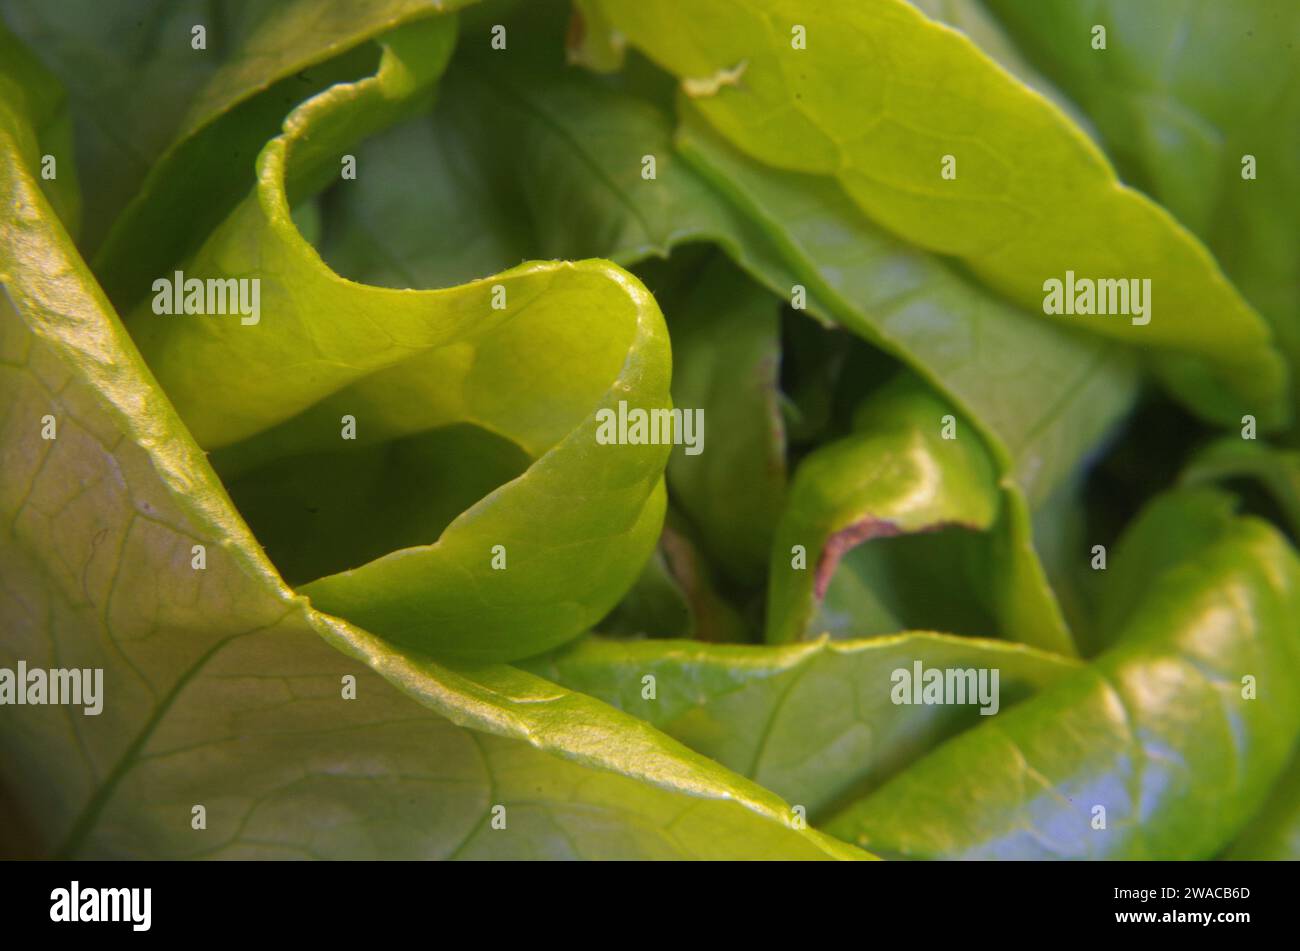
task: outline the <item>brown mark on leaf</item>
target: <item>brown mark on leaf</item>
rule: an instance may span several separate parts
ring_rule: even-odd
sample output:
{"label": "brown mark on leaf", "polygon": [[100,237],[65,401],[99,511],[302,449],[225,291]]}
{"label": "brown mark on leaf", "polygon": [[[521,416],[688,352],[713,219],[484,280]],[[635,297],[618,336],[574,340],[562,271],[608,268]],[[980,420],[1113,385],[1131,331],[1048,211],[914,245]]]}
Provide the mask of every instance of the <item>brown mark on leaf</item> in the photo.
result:
{"label": "brown mark on leaf", "polygon": [[[830,536],[824,545],[815,570],[815,596],[819,601],[823,599],[839,562],[847,552],[861,544],[874,539],[900,536],[905,533],[897,524],[886,519],[867,517],[851,524]],[[981,531],[978,526],[959,521],[941,521],[915,529],[905,534],[921,534],[937,532],[952,527],[964,528],[971,531]]]}
{"label": "brown mark on leaf", "polygon": [[586,25],[584,17],[576,7],[572,11],[567,25],[565,45],[566,49],[566,57],[570,63],[578,61],[586,36]]}
{"label": "brown mark on leaf", "polygon": [[694,544],[682,533],[666,525],[660,537],[660,544],[669,573],[678,584],[691,612],[693,623],[692,638],[710,642],[734,642],[741,639],[734,619],[728,616],[726,605],[712,589],[711,571],[701,558]]}
{"label": "brown mark on leaf", "polygon": [[570,15],[566,29],[565,46],[565,55],[567,64],[586,67],[598,72],[611,72],[620,67],[626,41],[622,34],[611,30],[605,35],[601,35],[599,20],[594,33],[580,10],[575,6]]}
{"label": "brown mark on leaf", "polygon": [[822,600],[841,558],[850,550],[867,541],[877,538],[898,536],[903,532],[896,524],[888,520],[868,517],[834,533],[827,540],[819,557],[815,572],[815,595],[818,600]]}

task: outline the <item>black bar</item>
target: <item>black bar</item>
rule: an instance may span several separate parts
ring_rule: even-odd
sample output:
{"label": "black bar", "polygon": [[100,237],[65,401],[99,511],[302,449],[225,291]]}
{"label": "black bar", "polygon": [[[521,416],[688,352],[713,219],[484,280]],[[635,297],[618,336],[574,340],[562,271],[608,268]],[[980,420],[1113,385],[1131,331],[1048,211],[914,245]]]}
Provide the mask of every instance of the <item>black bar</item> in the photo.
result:
{"label": "black bar", "polygon": [[[408,863],[260,863],[0,862],[0,915],[6,938],[22,935],[139,940],[193,936],[206,940],[284,936],[335,941],[351,936],[380,942],[412,927],[432,945],[469,942],[477,930],[486,944],[498,944],[503,931],[515,928],[556,939],[599,927],[610,935],[685,938],[687,921],[737,935],[753,928],[759,934],[783,920],[812,938],[849,928],[864,940],[912,931],[926,939],[1014,933],[1002,929],[1041,928],[1043,939],[1119,936],[1236,939],[1256,929],[1288,929],[1294,914],[1294,865],[1287,863],[907,863],[817,864],[773,863],[652,864]],[[51,916],[67,912],[74,880],[84,908],[99,910],[102,889],[150,889],[148,930],[141,928],[143,908],[114,891],[104,906],[119,902],[119,922],[54,921]],[[69,900],[56,909],[62,889]],[[1134,913],[1148,919],[1119,920]]]}

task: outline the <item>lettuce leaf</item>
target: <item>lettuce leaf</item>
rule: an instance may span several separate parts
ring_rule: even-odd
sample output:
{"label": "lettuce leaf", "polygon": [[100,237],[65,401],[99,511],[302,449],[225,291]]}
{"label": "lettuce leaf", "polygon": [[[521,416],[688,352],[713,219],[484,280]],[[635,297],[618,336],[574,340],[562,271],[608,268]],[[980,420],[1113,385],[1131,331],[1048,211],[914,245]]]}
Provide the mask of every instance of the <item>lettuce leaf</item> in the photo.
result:
{"label": "lettuce leaf", "polygon": [[[451,50],[454,20],[419,20],[383,37],[380,70],[372,77],[332,87],[298,107],[258,159],[259,184],[181,269],[187,280],[258,280],[267,319],[215,322],[157,314],[157,298],[128,315],[126,325],[186,424],[228,479],[261,479],[276,462],[340,447],[347,417],[354,421],[358,443],[373,446],[455,425],[474,425],[516,445],[531,461],[526,471],[477,500],[442,530],[300,586],[321,609],[344,616],[398,643],[461,658],[501,660],[537,653],[590,629],[631,585],[658,535],[663,515],[666,445],[597,445],[601,414],[631,407],[644,413],[667,407],[670,357],[663,320],[653,299],[633,277],[602,262],[538,262],[455,288],[418,293],[357,285],[330,272],[302,236],[290,214],[294,196],[306,197],[329,176],[337,154],[364,133],[388,123],[434,83]],[[559,497],[582,505],[556,506]]]}
{"label": "lettuce leaf", "polygon": [[[1292,623],[1300,606],[1300,559],[1276,530],[1260,520],[1234,516],[1221,508],[1210,543],[1152,572],[1146,595],[1125,621],[1114,645],[1092,663],[1004,714],[957,737],[828,821],[826,830],[891,858],[1211,858],[1230,841],[1262,803],[1284,767],[1300,730],[1300,649]],[[1162,544],[1152,537],[1204,498],[1195,491],[1159,498],[1131,530],[1128,545],[1139,548]],[[1259,697],[1247,690],[1247,677],[1257,686]]]}
{"label": "lettuce leaf", "polygon": [[[646,85],[628,80],[616,87],[522,59],[487,69],[471,51],[464,56],[475,68],[454,74],[432,121],[421,118],[380,137],[358,154],[380,172],[344,191],[330,207],[337,223],[323,238],[322,255],[351,278],[379,283],[429,286],[490,271],[528,254],[567,256],[599,254],[628,265],[700,241],[716,243],[755,280],[788,301],[795,283],[807,289],[807,312],[825,322],[834,321],[911,365],[971,419],[1014,482],[1004,485],[1011,497],[997,531],[997,555],[1025,591],[1035,591],[1032,609],[1005,606],[1009,635],[1069,651],[1070,636],[1048,590],[1033,547],[1028,512],[1049,496],[1058,482],[1086,461],[1129,409],[1135,394],[1135,373],[1121,346],[1023,315],[934,258],[888,236],[852,209],[839,190],[814,178],[762,169],[686,115],[674,146],[669,118]],[[422,226],[440,216],[480,221],[476,242],[458,242]],[[710,450],[730,455],[731,426],[712,428]],[[642,154],[655,155],[657,178],[649,183],[638,175]],[[720,511],[732,504],[731,492],[714,492],[707,507]],[[488,110],[503,120],[485,127],[475,119]],[[763,551],[745,556],[751,564],[769,557]],[[429,149],[443,158],[434,164],[423,159]]]}
{"label": "lettuce leaf", "polygon": [[[1290,14],[1247,0],[1239,15],[1160,0],[1143,9],[1045,3],[1041,22],[1013,0],[796,4],[781,0],[701,0],[699,5],[393,0],[137,4],[138,18],[78,0],[63,9],[18,0],[0,28],[0,436],[0,854],[86,858],[1273,858],[1293,855],[1300,670],[1300,556],[1273,523],[1298,527],[1293,432],[1259,442],[1289,411],[1288,153]],[[1048,277],[1151,278],[1154,320],[1039,314]],[[104,673],[93,707],[10,702],[22,666]],[[1212,74],[1243,77],[1270,95],[1259,100],[1205,81]],[[1090,50],[1085,19],[1110,25],[1112,50]],[[628,412],[692,425],[637,432]],[[209,280],[228,306],[185,305]],[[1240,177],[1238,151],[1260,159],[1258,180]],[[953,695],[929,696],[935,670]]]}
{"label": "lettuce leaf", "polygon": [[[593,695],[652,724],[696,750],[805,808],[811,821],[820,822],[840,801],[861,795],[905,767],[928,749],[980,721],[979,708],[900,705],[891,700],[895,671],[924,667],[998,667],[1002,703],[1011,706],[1080,667],[1077,660],[1019,645],[984,639],[912,632],[885,637],[772,646],[702,644],[698,642],[655,640],[627,643],[588,637],[545,658],[525,662],[530,669],[570,688]],[[644,677],[655,677],[655,696],[647,699]]]}
{"label": "lettuce leaf", "polygon": [[[960,33],[937,25],[902,0],[809,8],[794,2],[704,0],[687,8],[663,0],[637,4],[599,3],[595,6],[630,43],[677,77],[703,117],[734,146],[770,166],[829,179],[874,220],[915,245],[958,259],[988,285],[1033,312],[1043,313],[1045,282],[1073,272],[1081,277],[1149,279],[1161,313],[1144,324],[1112,316],[1070,322],[1154,352],[1168,383],[1192,408],[1218,422],[1230,422],[1249,411],[1276,425],[1287,413],[1285,365],[1272,345],[1268,327],[1226,280],[1205,248],[1159,206],[1119,182],[1103,155],[1062,112],[999,68]],[[956,179],[940,178],[942,156],[960,157]],[[795,43],[795,27],[802,27],[808,48]],[[857,57],[866,57],[872,68],[864,71]]]}
{"label": "lettuce leaf", "polygon": [[[7,405],[2,442],[5,458],[2,610],[9,620],[0,660],[102,667],[111,701],[93,718],[28,705],[0,719],[1,769],[43,848],[65,857],[291,857],[863,857],[798,824],[781,800],[622,713],[524,673],[500,666],[459,671],[402,651],[367,632],[314,610],[279,580],[60,226],[19,148],[35,134],[28,119],[7,99],[0,101],[0,194],[7,216],[0,240],[0,368]],[[58,422],[55,439],[39,435],[46,413]],[[204,546],[204,566],[196,569],[194,545]],[[204,806],[204,827],[194,825],[195,806]]]}
{"label": "lettuce leaf", "polygon": [[[933,397],[921,383],[903,378],[868,399],[854,415],[855,433],[814,450],[800,465],[773,545],[768,596],[767,640],[776,644],[806,638],[822,628],[813,624],[817,606],[826,598],[842,559],[856,547],[880,539],[957,527],[972,531],[988,531],[996,517],[999,501],[993,465],[977,440],[956,438],[959,422],[944,402]],[[868,626],[867,611],[852,611],[856,625]],[[945,416],[951,421],[952,438],[944,437]]]}
{"label": "lettuce leaf", "polygon": [[[1300,363],[1300,238],[1293,224],[1300,214],[1300,168],[1293,158],[1300,150],[1300,88],[1295,81],[1295,37],[1300,34],[1300,7],[1263,0],[1249,0],[1227,5],[1155,0],[1136,6],[1104,0],[1085,5],[1062,1],[984,0],[1034,59],[1093,117],[1109,153],[1126,177],[1161,203],[1203,241],[1246,297],[1270,323],[1293,376]],[[1094,23],[1107,27],[1107,50],[1101,57],[1080,37],[1089,37]],[[1254,167],[1247,179],[1247,155]]]}

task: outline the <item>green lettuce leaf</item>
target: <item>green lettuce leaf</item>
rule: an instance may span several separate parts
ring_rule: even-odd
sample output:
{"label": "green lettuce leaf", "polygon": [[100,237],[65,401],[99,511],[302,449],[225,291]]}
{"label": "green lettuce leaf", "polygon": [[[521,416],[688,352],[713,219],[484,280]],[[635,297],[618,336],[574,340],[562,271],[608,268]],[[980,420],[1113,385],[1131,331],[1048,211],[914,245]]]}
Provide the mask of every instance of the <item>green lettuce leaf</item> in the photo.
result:
{"label": "green lettuce leaf", "polygon": [[[0,855],[90,858],[827,858],[922,857],[1280,858],[1294,855],[1300,712],[1300,555],[1269,522],[1300,524],[1292,430],[1275,446],[1248,438],[1285,420],[1295,300],[1289,152],[1291,14],[1246,0],[1241,17],[1166,0],[1144,9],[1044,3],[1041,24],[1014,0],[799,4],[789,0],[611,3],[607,0],[225,0],[136,3],[138,17],[79,0],[64,7],[14,0],[0,35],[0,674],[19,666],[103,671],[102,708],[6,702],[0,724],[0,827]],[[1152,278],[1154,321],[1040,315],[1045,278]],[[176,304],[171,278],[259,292],[204,316]],[[627,434],[628,411],[691,419],[695,433]],[[922,669],[970,674],[975,695],[928,697]],[[1149,375],[1203,419],[1152,392],[1130,416]],[[1110,25],[1112,50],[1089,48],[1090,16]],[[1266,91],[1260,100],[1212,82],[1225,75]],[[1240,179],[1238,151],[1260,159],[1260,179]],[[190,47],[190,26],[207,25],[207,49]]]}
{"label": "green lettuce leaf", "polygon": [[[768,170],[729,146],[687,110],[674,148],[671,119],[651,98],[568,72],[512,62],[492,68],[453,70],[432,117],[413,120],[359,147],[359,161],[377,170],[331,195],[332,226],[322,240],[322,256],[352,279],[390,286],[434,287],[491,273],[524,257],[605,257],[627,266],[693,242],[715,242],[758,283],[789,302],[794,284],[806,286],[807,312],[823,322],[836,322],[901,359],[956,402],[990,440],[1036,508],[1126,412],[1133,395],[1133,373],[1122,347],[1037,320],[987,294],[940,261],[887,235],[849,207],[842,191],[817,178]],[[423,225],[449,216],[479,223],[471,240]],[[650,183],[640,176],[642,155],[655,155],[657,178]],[[474,120],[486,111],[503,119],[488,125]]]}
{"label": "green lettuce leaf", "polygon": [[1281,449],[1257,442],[1231,437],[1224,437],[1201,448],[1186,465],[1181,476],[1182,483],[1196,485],[1226,480],[1250,478],[1257,481],[1277,503],[1294,536],[1300,537],[1300,451]]}
{"label": "green lettuce leaf", "polygon": [[[392,641],[449,656],[497,661],[537,653],[587,630],[611,608],[636,578],[658,535],[665,505],[662,475],[669,447],[661,444],[600,445],[604,414],[667,408],[670,355],[664,325],[655,302],[635,278],[601,261],[533,263],[455,288],[420,293],[352,284],[329,270],[302,237],[288,209],[338,172],[339,157],[357,137],[390,122],[433,85],[451,50],[454,20],[418,20],[384,36],[382,61],[375,76],[334,87],[298,107],[258,159],[259,184],[182,268],[187,280],[257,279],[265,320],[158,315],[158,296],[127,317],[127,324],[161,385],[201,445],[217,451],[217,469],[229,480],[276,482],[275,463],[340,449],[344,428],[352,419],[358,447],[374,446],[456,425],[473,425],[514,444],[532,462],[525,471],[478,500],[437,533],[442,517],[427,517],[423,539],[402,535],[383,555],[313,579],[300,588],[322,609],[348,618]],[[289,490],[284,504],[302,504]]]}
{"label": "green lettuce leaf", "polygon": [[[777,533],[769,575],[767,640],[773,644],[799,640],[821,633],[814,625],[817,608],[825,597],[845,554],[872,540],[958,527],[973,531],[988,531],[997,515],[999,501],[994,468],[978,438],[957,438],[959,422],[949,407],[915,379],[902,378],[865,402],[854,416],[855,433],[817,449],[800,463]],[[951,423],[953,439],[943,436],[946,423]],[[854,611],[854,619],[862,624],[865,612]]]}
{"label": "green lettuce leaf", "polygon": [[[57,181],[77,179],[78,168],[96,187],[85,194],[84,220],[68,228],[89,249],[101,243],[108,228],[147,174],[151,160],[163,150],[192,98],[215,71],[223,31],[212,21],[210,6],[200,0],[135,0],[131,15],[94,0],[74,0],[56,5],[33,0],[17,0],[4,6],[3,23],[49,72],[41,81],[24,84],[29,89],[57,90],[64,107],[57,113],[75,134],[61,139],[47,138],[49,153],[56,158]],[[201,23],[213,34],[210,51],[193,50],[191,28]],[[12,41],[6,50],[6,59],[18,55]]]}
{"label": "green lettuce leaf", "polygon": [[[954,257],[994,288],[1034,313],[1044,311],[1045,281],[1067,277],[1150,279],[1155,304],[1149,322],[1136,324],[1123,317],[1061,318],[1089,330],[1157,351],[1158,363],[1177,394],[1210,419],[1226,423],[1249,411],[1275,424],[1286,415],[1286,367],[1272,346],[1268,327],[1225,279],[1204,247],[1157,205],[1119,183],[1103,155],[1059,110],[1002,70],[961,34],[931,21],[902,0],[808,8],[791,0],[764,4],[747,0],[702,0],[688,8],[663,0],[629,5],[605,1],[596,7],[630,43],[677,77],[701,114],[732,144],[770,166],[822,177],[837,184],[870,218],[922,248]],[[954,155],[960,162],[956,179],[940,178],[942,156]],[[804,28],[805,48],[798,46],[797,27]]]}
{"label": "green lettuce leaf", "polygon": [[1278,782],[1268,801],[1228,850],[1223,857],[1232,860],[1300,860],[1300,757],[1296,757]]}
{"label": "green lettuce leaf", "polygon": [[[25,164],[20,144],[35,135],[19,104],[0,99],[0,206],[6,211],[0,246],[0,387],[4,395],[4,529],[0,539],[0,610],[9,621],[0,662],[103,667],[107,701],[96,717],[56,706],[17,706],[0,719],[0,781],[11,786],[43,852],[80,857],[773,857],[863,857],[802,825],[780,799],[604,704],[507,667],[455,670],[398,650],[377,637],[314,610],[278,579],[79,257]],[[47,414],[57,424],[54,438],[41,438]]]}
{"label": "green lettuce leaf", "polygon": [[[1079,661],[1020,645],[983,639],[914,632],[854,641],[818,641],[781,646],[711,645],[685,641],[652,640],[629,643],[589,637],[542,659],[527,661],[529,669],[568,687],[599,698],[650,723],[694,749],[805,808],[810,821],[819,821],[840,804],[872,789],[941,742],[982,720],[977,706],[931,706],[894,703],[891,697],[896,670],[912,672],[917,662],[928,668],[998,668],[1001,706],[1005,709],[1078,669]],[[653,677],[654,693],[649,697],[645,677]]]}
{"label": "green lettuce leaf", "polygon": [[[683,514],[691,521],[715,562],[740,582],[761,583],[765,575],[772,541],[785,498],[786,483],[785,434],[779,407],[779,303],[720,258],[692,274],[693,292],[672,297],[666,305],[674,356],[672,402],[686,411],[698,410],[705,428],[694,455],[684,447],[675,448],[667,468],[668,487]],[[738,482],[735,476],[742,472],[748,475]]]}
{"label": "green lettuce leaf", "polygon": [[[754,641],[760,638],[759,622],[754,616],[755,612],[732,602],[723,591],[724,581],[704,553],[692,527],[670,509],[660,541],[660,547],[674,582],[688,606],[691,621],[687,632],[693,639],[721,643]],[[642,627],[643,631],[659,636],[672,636],[670,632],[650,627]],[[602,623],[600,630],[607,630]]]}
{"label": "green lettuce leaf", "polygon": [[[816,178],[762,169],[687,116],[678,143],[690,166],[676,156],[668,116],[628,78],[621,87],[523,62],[486,67],[467,53],[469,68],[453,73],[432,119],[417,119],[363,146],[358,158],[377,172],[334,193],[321,254],[349,278],[383,284],[428,286],[489,272],[530,254],[565,256],[598,254],[627,265],[690,242],[716,242],[757,282],[789,301],[795,283],[807,288],[807,313],[844,326],[903,360],[954,401],[978,428],[1015,483],[1005,488],[1027,500],[1010,499],[998,533],[999,554],[1038,605],[1011,628],[1044,631],[1033,641],[1068,650],[1070,639],[1036,563],[1027,510],[1048,497],[1058,481],[1082,464],[1128,410],[1134,395],[1134,373],[1121,346],[1020,314],[936,259],[887,236],[850,207],[840,190]],[[473,241],[461,241],[422,223],[446,217],[480,222]],[[640,178],[642,156],[657,157],[655,181]],[[709,452],[719,451],[732,428],[713,427]],[[486,111],[502,118],[489,125],[475,119]]]}
{"label": "green lettuce leaf", "polygon": [[[28,168],[42,168],[41,182],[46,197],[68,231],[76,235],[81,222],[82,196],[76,167],[72,160],[72,126],[67,109],[66,94],[55,78],[17,38],[0,24],[0,96],[5,101],[16,104],[28,121],[9,130],[14,139],[13,147]],[[52,176],[45,174],[45,156],[53,159]],[[63,163],[63,173],[59,174],[59,160]]]}
{"label": "green lettuce leaf", "polygon": [[1083,467],[1131,407],[1137,393],[1133,366],[1119,345],[1031,318],[984,292],[938,260],[893,239],[848,207],[840,189],[815,177],[766,169],[746,158],[702,125],[689,108],[677,141],[680,150],[714,185],[734,199],[779,245],[809,297],[808,306],[905,361],[975,425],[998,464],[1005,503],[991,551],[994,566],[1012,577],[1006,589],[1021,593],[1000,606],[1008,636],[1060,650],[1072,651],[1072,638],[1049,587],[1034,544],[1031,511],[1051,497],[1063,480]]}
{"label": "green lettuce leaf", "polygon": [[980,0],[907,0],[910,4],[931,19],[944,23],[963,34],[1019,81],[1048,99],[1077,125],[1091,132],[1087,119],[1067,97],[1030,63],[993,14],[986,10]]}
{"label": "green lettuce leaf", "polygon": [[[151,280],[191,253],[255,184],[254,159],[296,104],[333,84],[374,69],[376,49],[369,41],[399,25],[464,7],[470,0],[248,0],[238,3],[209,4],[198,0],[134,0],[132,16],[93,0],[78,0],[58,5],[20,0],[5,12],[11,27],[42,56],[69,93],[71,112],[77,123],[77,164],[92,174],[97,187],[88,197],[87,229],[82,246],[96,252],[95,266],[112,300],[124,309],[146,294]],[[194,49],[192,28],[203,25],[205,48]],[[71,151],[55,153],[72,165]]]}
{"label": "green lettuce leaf", "polygon": [[[1300,560],[1277,531],[1262,521],[1220,512],[1212,541],[1151,575],[1145,598],[1126,618],[1115,645],[1092,663],[993,721],[960,735],[825,823],[827,831],[888,856],[915,858],[1212,858],[1258,809],[1284,767],[1300,731],[1300,644],[1293,623],[1300,610]],[[1159,500],[1132,527],[1129,546],[1148,550],[1161,544],[1142,537],[1160,533],[1201,498],[1177,493]]]}
{"label": "green lettuce leaf", "polygon": [[[1111,155],[1126,177],[1158,200],[1205,243],[1248,300],[1268,319],[1293,373],[1300,367],[1300,232],[1295,226],[1300,206],[1300,84],[1296,83],[1295,44],[1300,32],[1300,6],[1268,0],[1243,0],[1230,4],[1195,3],[1190,0],[1151,0],[1138,5],[1099,0],[1086,5],[1062,0],[985,0],[1025,49],[1093,118]],[[1093,25],[1108,29],[1105,53],[1090,48]],[[1243,177],[1245,157],[1254,159],[1254,178]]]}

